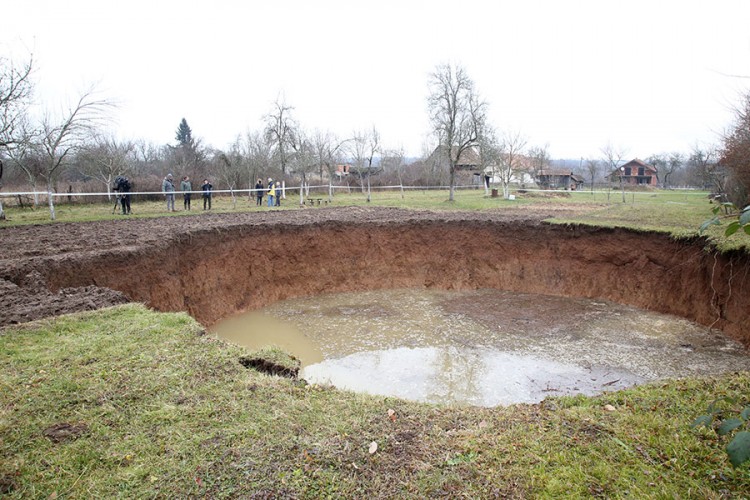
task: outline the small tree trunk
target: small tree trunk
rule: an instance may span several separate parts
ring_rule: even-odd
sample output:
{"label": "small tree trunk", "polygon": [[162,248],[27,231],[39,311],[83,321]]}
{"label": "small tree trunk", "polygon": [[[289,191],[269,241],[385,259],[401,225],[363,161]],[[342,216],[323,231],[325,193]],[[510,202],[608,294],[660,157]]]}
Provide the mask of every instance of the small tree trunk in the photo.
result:
{"label": "small tree trunk", "polygon": [[3,208],[2,201],[0,201],[0,220],[6,220],[6,216]]}
{"label": "small tree trunk", "polygon": [[55,220],[56,218],[51,186],[48,186],[48,203],[50,212],[51,220]]}
{"label": "small tree trunk", "polygon": [[454,201],[455,185],[455,166],[451,165],[450,172],[449,201]]}

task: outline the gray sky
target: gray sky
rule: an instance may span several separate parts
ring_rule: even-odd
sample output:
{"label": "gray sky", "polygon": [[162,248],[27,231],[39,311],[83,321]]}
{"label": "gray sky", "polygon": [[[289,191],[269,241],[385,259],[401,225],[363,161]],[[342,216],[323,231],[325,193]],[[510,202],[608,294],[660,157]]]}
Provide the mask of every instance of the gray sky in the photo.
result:
{"label": "gray sky", "polygon": [[750,81],[725,75],[750,75],[750,0],[676,1],[643,0],[432,1],[281,0],[260,2],[167,0],[112,2],[101,0],[23,0],[3,6],[0,54],[21,60],[34,51],[38,98],[51,106],[60,106],[94,83],[108,97],[119,102],[116,130],[121,138],[143,138],[159,144],[173,143],[177,126],[183,116],[203,143],[224,149],[239,134],[262,128],[262,118],[281,94],[294,109],[294,116],[307,130],[330,130],[344,138],[355,130],[376,126],[386,147],[403,147],[409,155],[418,155],[430,138],[426,99],[429,73],[441,62],[463,65],[490,107],[491,123],[498,129],[521,130],[533,145],[547,145],[554,158],[599,157],[607,142],[627,149],[629,158],[676,150],[688,151],[695,142],[711,143],[731,121],[731,108]]}

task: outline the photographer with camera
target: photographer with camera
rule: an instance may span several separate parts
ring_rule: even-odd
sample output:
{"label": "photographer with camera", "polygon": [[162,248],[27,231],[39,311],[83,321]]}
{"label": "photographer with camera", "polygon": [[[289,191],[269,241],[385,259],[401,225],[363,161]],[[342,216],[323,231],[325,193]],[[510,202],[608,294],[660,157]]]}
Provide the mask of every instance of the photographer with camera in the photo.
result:
{"label": "photographer with camera", "polygon": [[[130,192],[132,187],[127,177],[123,176],[117,176],[112,189],[118,193],[117,198],[122,208],[122,215],[131,215]],[[117,206],[117,202],[115,203],[115,210]]]}

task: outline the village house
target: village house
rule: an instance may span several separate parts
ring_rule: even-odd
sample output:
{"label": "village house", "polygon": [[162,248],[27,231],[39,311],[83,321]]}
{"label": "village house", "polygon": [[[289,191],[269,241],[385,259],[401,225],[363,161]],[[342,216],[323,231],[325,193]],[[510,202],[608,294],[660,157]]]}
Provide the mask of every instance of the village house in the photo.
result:
{"label": "village house", "polygon": [[535,179],[538,186],[543,189],[551,189],[578,190],[585,182],[583,178],[568,170],[562,169],[543,169],[538,171]]}
{"label": "village house", "polygon": [[337,164],[336,167],[335,175],[340,181],[342,177],[344,177],[349,176],[351,171],[351,166],[347,164]]}
{"label": "village house", "polygon": [[610,174],[611,181],[619,183],[621,181],[624,185],[633,186],[651,186],[656,187],[658,181],[656,168],[636,158],[624,164]]}
{"label": "village house", "polygon": [[[475,185],[486,184],[488,188],[491,184],[502,184],[501,168],[494,164],[483,165],[479,153],[476,148],[468,148],[461,153],[456,166],[457,177],[468,181]],[[518,166],[512,173],[510,183],[522,186],[528,183],[533,182],[533,178],[529,175],[530,167],[530,159],[519,154],[516,160]],[[448,161],[444,152],[438,147],[433,152],[430,156],[427,161],[440,166],[447,168]],[[472,177],[467,177],[469,173]]]}

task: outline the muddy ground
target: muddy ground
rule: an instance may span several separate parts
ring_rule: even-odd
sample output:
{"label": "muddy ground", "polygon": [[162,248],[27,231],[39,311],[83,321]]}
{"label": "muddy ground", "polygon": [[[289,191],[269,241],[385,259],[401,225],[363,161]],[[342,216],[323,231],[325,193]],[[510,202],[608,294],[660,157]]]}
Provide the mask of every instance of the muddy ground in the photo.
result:
{"label": "muddy ground", "polygon": [[284,298],[322,293],[411,286],[451,289],[494,288],[527,292],[605,299],[680,316],[720,329],[749,346],[750,342],[750,260],[746,254],[717,255],[706,251],[703,239],[676,241],[664,235],[625,230],[544,224],[543,219],[564,214],[548,206],[537,209],[489,212],[438,212],[356,207],[307,209],[236,214],[203,214],[194,216],[0,228],[0,326],[53,315],[139,300],[160,311],[186,311],[208,326],[230,313],[261,307]]}

